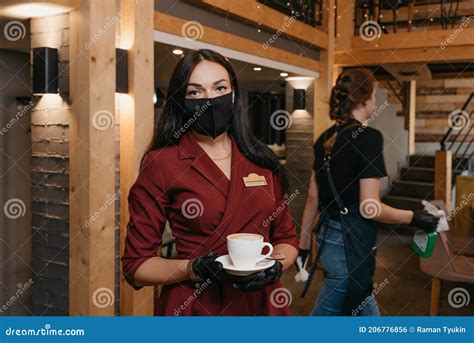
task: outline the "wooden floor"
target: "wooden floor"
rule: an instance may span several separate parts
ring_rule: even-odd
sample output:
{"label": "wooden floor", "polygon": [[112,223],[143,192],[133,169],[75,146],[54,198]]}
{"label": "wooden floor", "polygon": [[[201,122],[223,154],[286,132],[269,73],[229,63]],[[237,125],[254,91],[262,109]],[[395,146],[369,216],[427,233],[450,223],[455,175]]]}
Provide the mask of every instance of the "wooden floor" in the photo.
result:
{"label": "wooden floor", "polygon": [[[429,315],[431,284],[431,278],[419,269],[419,258],[411,249],[411,237],[408,233],[400,234],[390,233],[389,229],[380,229],[378,236],[379,246],[377,254],[377,268],[374,283],[381,283],[386,277],[389,282],[378,294],[376,298],[379,304],[381,315],[390,316],[420,316]],[[442,282],[439,316],[474,316],[474,285],[451,282]],[[314,302],[322,284],[322,275],[320,271],[314,280],[310,290],[304,299],[299,298],[304,284],[294,282],[295,268],[290,268],[284,275],[282,279],[285,287],[289,289],[292,295],[291,311],[296,316],[309,315],[313,307]],[[456,287],[463,287],[470,293],[471,299],[470,304],[466,307],[457,309],[450,306],[447,299],[449,291]]]}

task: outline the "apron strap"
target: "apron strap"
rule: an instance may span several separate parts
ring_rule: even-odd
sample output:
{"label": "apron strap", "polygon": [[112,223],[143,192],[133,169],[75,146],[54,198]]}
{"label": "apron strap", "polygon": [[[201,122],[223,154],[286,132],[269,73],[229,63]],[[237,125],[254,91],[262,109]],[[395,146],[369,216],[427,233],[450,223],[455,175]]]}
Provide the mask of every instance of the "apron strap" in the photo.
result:
{"label": "apron strap", "polygon": [[[324,151],[324,166],[332,194],[335,199],[341,214],[344,215],[348,213],[348,209],[344,205],[340,198],[336,188],[331,174],[329,162],[330,162],[333,147],[338,137],[344,132],[350,128],[355,127],[360,125],[353,123],[340,128],[338,125],[336,128],[336,133],[332,137],[328,139],[327,136],[328,131],[325,132],[323,137]],[[308,278],[306,282],[303,290],[300,296],[302,298],[306,295],[309,289],[317,269],[324,240],[327,229],[325,228],[322,236],[321,245],[318,249],[315,261],[312,266],[310,270]],[[323,217],[327,224],[328,219],[325,214]],[[321,221],[320,225],[323,223]],[[323,211],[320,211],[321,214]]]}
{"label": "apron strap", "polygon": [[331,138],[327,139],[327,131],[325,132],[324,141],[324,166],[332,194],[336,202],[341,214],[346,215],[348,211],[341,199],[338,193],[336,188],[331,174],[330,163],[332,156],[332,152],[334,145],[336,142],[338,137],[340,137],[342,133],[353,127],[359,126],[355,123],[351,123],[341,128],[336,127],[336,132]]}

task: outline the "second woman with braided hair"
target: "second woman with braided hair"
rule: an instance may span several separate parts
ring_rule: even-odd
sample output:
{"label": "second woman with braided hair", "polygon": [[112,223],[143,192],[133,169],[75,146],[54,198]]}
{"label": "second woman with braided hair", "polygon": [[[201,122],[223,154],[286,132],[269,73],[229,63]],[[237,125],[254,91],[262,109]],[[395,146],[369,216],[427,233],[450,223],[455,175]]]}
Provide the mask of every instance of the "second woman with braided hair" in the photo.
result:
{"label": "second woman with braided hair", "polygon": [[425,212],[397,209],[382,203],[379,195],[381,178],[387,175],[383,154],[383,138],[380,131],[362,124],[372,115],[376,105],[375,90],[375,81],[370,71],[357,68],[348,70],[339,75],[331,92],[330,103],[330,118],[336,122],[318,138],[314,146],[314,162],[308,194],[302,220],[302,228],[300,240],[300,256],[304,261],[308,255],[314,222],[320,213],[316,231],[318,253],[312,272],[319,263],[324,271],[324,282],[314,306],[313,315],[380,315],[378,306],[373,294],[372,280],[375,270],[376,221],[391,224],[407,224],[431,232],[436,229],[438,218]]}

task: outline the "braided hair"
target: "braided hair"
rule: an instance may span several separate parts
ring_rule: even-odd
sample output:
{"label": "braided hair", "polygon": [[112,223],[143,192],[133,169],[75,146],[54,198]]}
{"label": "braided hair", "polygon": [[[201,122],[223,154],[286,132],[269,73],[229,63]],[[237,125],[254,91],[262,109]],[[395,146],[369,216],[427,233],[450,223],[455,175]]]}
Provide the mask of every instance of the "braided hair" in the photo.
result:
{"label": "braided hair", "polygon": [[352,111],[360,106],[364,106],[365,102],[371,97],[375,86],[375,80],[370,70],[362,68],[353,68],[345,71],[339,75],[331,91],[329,103],[330,111],[329,115],[331,120],[335,120],[337,125],[334,134],[325,141],[325,147],[332,147],[337,137],[338,129],[343,125],[353,119]]}

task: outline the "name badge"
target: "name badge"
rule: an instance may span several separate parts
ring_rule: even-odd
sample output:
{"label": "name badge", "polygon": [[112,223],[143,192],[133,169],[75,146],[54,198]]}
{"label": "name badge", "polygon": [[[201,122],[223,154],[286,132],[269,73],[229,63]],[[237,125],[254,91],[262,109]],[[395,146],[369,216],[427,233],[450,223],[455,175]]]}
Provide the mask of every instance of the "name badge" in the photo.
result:
{"label": "name badge", "polygon": [[265,178],[263,175],[261,176],[255,173],[250,173],[248,176],[244,177],[243,178],[243,182],[244,180],[245,187],[250,187],[263,186],[267,185],[267,183]]}

